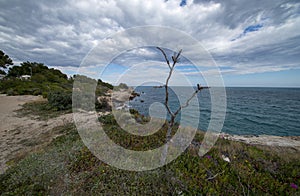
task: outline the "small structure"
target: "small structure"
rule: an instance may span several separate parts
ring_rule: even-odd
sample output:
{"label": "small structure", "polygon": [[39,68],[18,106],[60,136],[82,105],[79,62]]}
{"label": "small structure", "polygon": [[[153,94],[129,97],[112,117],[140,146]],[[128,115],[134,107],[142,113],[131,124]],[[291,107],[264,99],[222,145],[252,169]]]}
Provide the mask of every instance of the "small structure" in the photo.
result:
{"label": "small structure", "polygon": [[29,75],[21,75],[20,78],[22,80],[28,80],[32,77]]}
{"label": "small structure", "polygon": [[0,80],[3,80],[5,76],[4,74],[0,74]]}

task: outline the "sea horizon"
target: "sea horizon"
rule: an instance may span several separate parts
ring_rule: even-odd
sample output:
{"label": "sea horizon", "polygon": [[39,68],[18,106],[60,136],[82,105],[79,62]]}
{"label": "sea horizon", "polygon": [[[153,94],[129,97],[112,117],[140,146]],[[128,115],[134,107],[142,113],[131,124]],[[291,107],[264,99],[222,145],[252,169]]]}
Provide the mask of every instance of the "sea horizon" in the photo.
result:
{"label": "sea horizon", "polygon": [[[300,136],[300,127],[297,119],[300,119],[300,88],[266,87],[225,87],[226,93],[226,103],[227,105],[225,121],[222,131],[229,134],[240,135],[266,135],[289,136]],[[164,99],[165,93],[164,88],[153,88],[153,86],[140,86],[135,89],[137,93],[142,94],[134,100],[128,103],[132,108],[136,109],[145,116],[149,116],[149,108],[153,102],[157,102],[164,103]],[[209,90],[203,90],[198,96],[200,108],[200,116],[198,128],[199,130],[206,131],[211,117],[211,100]],[[179,106],[175,93],[170,93],[169,101],[171,109]],[[186,120],[192,124],[197,120],[194,116],[199,111],[196,109],[193,111],[186,111],[190,119]],[[179,96],[185,95],[184,90],[187,87],[181,86],[173,86],[173,88],[180,88],[182,89],[176,92],[182,92]],[[138,100],[144,100],[141,102]]]}
{"label": "sea horizon", "polygon": [[[210,88],[300,88],[300,86],[223,86],[225,87],[219,86],[210,86]],[[157,87],[154,85],[142,85],[138,86],[128,86],[133,88],[140,87]],[[169,87],[189,87],[191,86],[187,86],[173,85],[175,86],[169,85]],[[195,87],[197,86],[192,86]]]}

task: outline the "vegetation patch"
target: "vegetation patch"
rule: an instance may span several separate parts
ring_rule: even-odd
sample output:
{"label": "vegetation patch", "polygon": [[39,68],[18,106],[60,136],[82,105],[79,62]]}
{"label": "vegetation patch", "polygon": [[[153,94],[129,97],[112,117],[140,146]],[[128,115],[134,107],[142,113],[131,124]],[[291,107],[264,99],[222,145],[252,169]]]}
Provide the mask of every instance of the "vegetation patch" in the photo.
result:
{"label": "vegetation patch", "polygon": [[42,120],[46,120],[52,118],[57,117],[63,114],[69,113],[71,112],[71,108],[64,110],[59,110],[51,105],[49,103],[45,98],[44,100],[27,103],[23,104],[21,109],[17,110],[17,116],[21,117],[28,116],[34,119]]}
{"label": "vegetation patch", "polygon": [[[70,124],[59,128],[65,135],[56,138],[47,147],[29,155],[13,166],[0,176],[0,194],[91,194],[124,195],[149,194],[160,195],[164,194],[179,195],[196,195],[201,194],[216,195],[220,194],[241,195],[260,195],[264,194],[281,195],[294,195],[299,194],[300,175],[300,159],[292,149],[282,148],[281,150],[285,152],[285,156],[278,152],[278,148],[255,146],[223,139],[219,139],[214,147],[203,157],[199,157],[197,153],[203,137],[203,133],[199,132],[188,149],[174,161],[164,167],[149,171],[140,172],[124,171],[110,166],[95,157],[82,142],[74,125]],[[140,138],[131,138],[120,132],[121,128],[116,125],[112,116],[108,115],[101,118],[100,120],[109,136],[115,142],[136,150],[144,150],[147,146],[156,147],[159,137],[150,139]],[[224,161],[222,155],[228,157],[230,162]],[[166,131],[166,127],[161,130],[163,135]],[[144,143],[138,146],[133,142]],[[289,156],[295,158],[291,159],[284,158]]]}
{"label": "vegetation patch", "polygon": [[[198,132],[188,149],[180,156],[169,164],[151,171],[137,172],[121,170],[106,164],[93,155],[83,143],[74,124],[67,124],[51,130],[63,134],[57,137],[49,144],[28,154],[17,161],[11,162],[11,166],[5,173],[0,175],[0,195],[94,195],[98,194],[109,195],[239,195],[300,195],[299,189],[300,181],[300,155],[297,149],[287,148],[256,146],[220,138],[211,150],[203,157],[198,157],[198,151],[204,136],[204,132]],[[94,80],[85,76],[76,76],[69,78],[58,70],[51,69],[39,63],[24,62],[19,66],[11,67],[5,79],[0,82],[0,91],[9,95],[21,95],[25,94],[42,95],[48,100],[25,104],[18,114],[36,116],[42,120],[57,116],[70,111],[72,101],[71,97],[73,78],[81,81],[79,89],[75,89],[75,95],[86,88],[91,88],[90,83],[96,84],[96,96],[103,96],[114,87],[100,80]],[[125,148],[140,151],[156,148],[164,144],[167,132],[172,137],[177,130],[179,125],[175,123],[170,126],[166,122],[162,128],[153,135],[143,137],[129,134],[118,125],[114,116],[110,114],[99,118],[107,135],[117,144]],[[142,125],[150,120],[142,116],[135,110],[129,110],[133,118]],[[12,65],[12,61],[1,53],[3,57],[0,67]],[[95,105],[98,110],[109,108],[106,101]],[[92,109],[83,101],[77,108]],[[20,75],[31,75],[30,80],[20,80]],[[174,64],[179,60],[180,52],[172,57]],[[124,83],[115,88],[119,90],[128,88]],[[205,87],[198,85],[195,94]],[[28,140],[27,146],[37,144]],[[92,96],[87,95],[85,100],[89,101]],[[173,69],[166,58],[169,69]],[[173,114],[174,120],[177,114]]]}

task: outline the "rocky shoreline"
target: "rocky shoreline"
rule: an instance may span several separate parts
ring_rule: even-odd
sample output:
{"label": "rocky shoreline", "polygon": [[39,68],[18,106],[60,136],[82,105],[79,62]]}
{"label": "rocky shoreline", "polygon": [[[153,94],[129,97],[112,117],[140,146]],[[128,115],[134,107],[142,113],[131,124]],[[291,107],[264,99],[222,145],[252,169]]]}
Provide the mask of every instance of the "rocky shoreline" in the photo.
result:
{"label": "rocky shoreline", "polygon": [[[263,135],[233,135],[225,133],[220,133],[219,137],[222,138],[234,141],[237,141],[249,144],[258,145],[274,146],[298,148],[300,151],[300,136],[285,136]],[[120,89],[122,90],[111,92],[109,92],[108,96],[103,97],[99,97],[98,100],[103,99],[108,102],[110,106],[114,105],[115,109],[125,109],[127,105],[126,106],[126,101],[134,99],[137,96],[139,96],[139,94],[134,92],[133,89]],[[116,103],[120,103],[117,106]]]}
{"label": "rocky shoreline", "polygon": [[300,136],[284,136],[264,135],[232,135],[224,133],[222,133],[218,136],[221,138],[227,139],[228,140],[237,141],[249,144],[257,145],[276,146],[285,147],[289,147],[298,148],[300,151]]}

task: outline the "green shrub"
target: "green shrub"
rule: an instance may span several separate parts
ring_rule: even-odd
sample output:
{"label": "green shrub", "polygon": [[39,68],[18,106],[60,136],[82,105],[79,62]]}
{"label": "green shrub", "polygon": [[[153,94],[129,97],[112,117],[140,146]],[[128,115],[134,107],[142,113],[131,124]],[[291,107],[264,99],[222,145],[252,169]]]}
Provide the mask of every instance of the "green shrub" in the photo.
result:
{"label": "green shrub", "polygon": [[48,96],[48,92],[42,92],[42,94],[43,98],[47,98]]}
{"label": "green shrub", "polygon": [[98,118],[98,119],[101,123],[106,124],[113,125],[117,123],[113,115],[111,114],[107,115],[105,115]]}
{"label": "green shrub", "polygon": [[95,103],[95,107],[97,111],[102,110],[107,111],[111,111],[112,108],[111,107],[107,99],[105,98],[100,98],[100,100],[96,100],[98,99],[96,97]]}
{"label": "green shrub", "polygon": [[72,105],[72,93],[70,92],[50,92],[47,97],[48,101],[48,102],[50,105],[58,110],[66,110],[71,109]]}
{"label": "green shrub", "polygon": [[12,89],[8,89],[5,93],[9,96],[13,96],[19,94],[14,90]]}
{"label": "green shrub", "polygon": [[102,81],[101,79],[98,79],[98,85],[101,86],[105,87],[109,89],[113,89],[113,85],[110,84]]}

